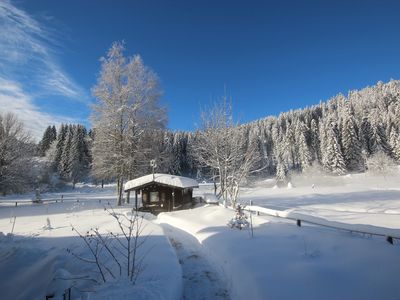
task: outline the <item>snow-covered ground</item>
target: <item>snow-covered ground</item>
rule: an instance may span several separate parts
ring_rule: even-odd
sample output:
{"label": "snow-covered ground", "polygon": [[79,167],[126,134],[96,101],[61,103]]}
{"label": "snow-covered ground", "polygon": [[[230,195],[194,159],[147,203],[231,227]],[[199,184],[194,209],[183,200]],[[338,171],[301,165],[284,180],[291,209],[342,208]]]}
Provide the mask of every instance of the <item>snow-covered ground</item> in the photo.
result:
{"label": "snow-covered ground", "polygon": [[[68,253],[66,249],[71,249],[74,253],[90,258],[90,252],[83,242],[72,229],[71,224],[80,232],[84,233],[91,228],[98,227],[102,232],[111,231],[118,232],[118,226],[114,219],[104,210],[104,206],[115,202],[115,186],[104,189],[85,186],[72,190],[63,190],[63,203],[27,204],[15,206],[8,203],[11,198],[14,202],[18,197],[8,197],[0,207],[0,241],[0,287],[2,299],[45,299],[46,295],[54,294],[56,299],[63,299],[63,294],[66,289],[71,287],[72,299],[122,299],[134,294],[136,299],[179,299],[182,288],[181,269],[174,250],[160,227],[151,221],[152,216],[145,216],[143,237],[148,237],[140,250],[139,257],[144,256],[144,268],[134,286],[127,279],[117,282],[113,280],[100,288],[93,283],[93,279],[99,279],[95,265],[82,262]],[[128,213],[131,209],[127,207],[115,209],[119,213]],[[44,199],[62,196],[59,194],[43,195]],[[13,229],[14,215],[16,219],[12,237],[7,235]],[[30,196],[24,196],[17,200],[29,199]]]}
{"label": "snow-covered ground", "polygon": [[[116,223],[104,209],[104,205],[115,203],[115,185],[103,188],[91,186],[78,186],[77,190],[67,189],[56,193],[42,194],[43,199],[57,199],[57,203],[29,204],[34,195],[16,195],[0,198],[0,249],[0,288],[2,299],[43,299],[46,294],[55,293],[57,299],[62,299],[63,291],[72,286],[72,299],[119,299],[133,296],[137,299],[392,299],[400,299],[400,287],[397,282],[400,275],[400,243],[397,239],[392,246],[382,237],[376,237],[305,224],[298,228],[294,221],[266,215],[253,216],[254,234],[253,239],[248,230],[230,229],[226,224],[234,215],[233,211],[217,205],[207,205],[189,210],[161,214],[156,218],[146,214],[144,235],[150,235],[140,252],[146,253],[144,270],[134,286],[127,280],[111,281],[99,287],[87,279],[96,277],[94,266],[80,262],[65,250],[72,249],[79,254],[87,255],[87,249],[80,238],[71,229],[71,224],[82,232],[94,227],[104,230],[116,230]],[[291,188],[275,188],[272,180],[263,181],[243,189],[239,200],[247,205],[251,199],[253,204],[289,215],[299,214],[358,227],[363,226],[395,231],[400,231],[400,181],[398,177],[378,178],[362,174],[337,177],[310,176],[306,178],[293,178]],[[200,186],[196,194],[211,192],[212,186]],[[131,210],[128,206],[116,209],[119,213],[126,214]],[[13,236],[6,235],[13,230]]]}
{"label": "snow-covered ground", "polygon": [[165,233],[169,238],[176,251],[180,263],[182,268],[184,289],[182,299],[185,300],[192,300],[213,299],[220,300],[229,299],[228,291],[224,281],[222,281],[218,272],[213,265],[209,261],[207,253],[205,253],[202,246],[196,238],[189,233],[181,229],[179,229],[166,223],[161,223]]}
{"label": "snow-covered ground", "polygon": [[249,231],[228,228],[225,223],[233,216],[233,212],[220,206],[208,206],[190,210],[161,214],[158,218],[160,222],[185,231],[196,238],[214,266],[218,268],[232,299],[364,299],[398,299],[400,295],[400,287],[397,282],[400,275],[400,249],[399,244],[392,246],[383,239],[367,237],[355,234],[313,226],[297,227],[294,223],[271,217],[254,217],[254,238],[250,237]]}
{"label": "snow-covered ground", "polygon": [[251,199],[255,205],[282,211],[288,210],[313,216],[317,216],[329,220],[353,224],[361,224],[400,229],[400,177],[396,174],[386,178],[382,177],[370,176],[366,174],[357,174],[338,177],[325,177],[293,178],[293,188],[273,188],[274,182],[270,181],[259,182],[250,188],[243,189],[240,199],[244,204],[248,204]]}

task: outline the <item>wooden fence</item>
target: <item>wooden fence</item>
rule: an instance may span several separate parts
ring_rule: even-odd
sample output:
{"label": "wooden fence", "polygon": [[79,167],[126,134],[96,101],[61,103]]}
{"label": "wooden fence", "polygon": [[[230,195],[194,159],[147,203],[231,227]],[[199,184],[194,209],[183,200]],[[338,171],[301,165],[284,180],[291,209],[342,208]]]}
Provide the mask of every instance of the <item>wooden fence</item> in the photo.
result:
{"label": "wooden fence", "polygon": [[358,224],[351,224],[334,221],[330,221],[320,217],[317,217],[304,214],[291,210],[282,211],[271,209],[264,207],[256,206],[249,204],[251,205],[246,206],[244,210],[261,215],[268,215],[273,217],[286,219],[296,221],[297,226],[301,227],[303,223],[307,223],[313,225],[325,227],[349,232],[356,233],[373,236],[377,236],[384,237],[389,244],[394,244],[394,240],[400,240],[400,230],[370,225]]}

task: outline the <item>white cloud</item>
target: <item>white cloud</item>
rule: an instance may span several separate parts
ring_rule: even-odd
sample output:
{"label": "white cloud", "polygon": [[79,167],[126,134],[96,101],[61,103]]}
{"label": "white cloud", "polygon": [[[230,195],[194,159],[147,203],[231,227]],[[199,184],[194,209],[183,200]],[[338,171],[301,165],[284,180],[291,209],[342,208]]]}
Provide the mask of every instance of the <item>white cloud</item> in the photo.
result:
{"label": "white cloud", "polygon": [[45,113],[40,111],[40,109],[34,105],[30,96],[24,92],[20,85],[16,82],[4,79],[0,77],[0,105],[2,113],[11,112],[17,115],[19,119],[25,124],[25,128],[31,133],[33,139],[36,141],[40,140],[46,127],[50,125],[58,125],[62,123],[79,123],[79,121],[72,118]]}
{"label": "white cloud", "polygon": [[0,35],[0,75],[11,80],[24,83],[24,90],[34,90],[36,94],[49,95],[60,95],[76,101],[87,102],[88,98],[87,93],[72,79],[65,72],[57,61],[55,55],[56,43],[55,34],[45,28],[38,22],[22,10],[16,7],[8,0],[0,0],[0,22],[1,26]]}
{"label": "white cloud", "polygon": [[36,96],[62,96],[73,101],[78,101],[88,105],[89,98],[83,88],[78,85],[61,67],[56,58],[57,41],[54,37],[55,33],[45,28],[37,21],[22,10],[16,7],[8,0],[0,0],[0,113],[11,112],[16,114],[36,141],[40,140],[46,127],[50,125],[58,125],[62,123],[77,123],[81,120],[59,115],[50,114],[42,111],[35,103]]}

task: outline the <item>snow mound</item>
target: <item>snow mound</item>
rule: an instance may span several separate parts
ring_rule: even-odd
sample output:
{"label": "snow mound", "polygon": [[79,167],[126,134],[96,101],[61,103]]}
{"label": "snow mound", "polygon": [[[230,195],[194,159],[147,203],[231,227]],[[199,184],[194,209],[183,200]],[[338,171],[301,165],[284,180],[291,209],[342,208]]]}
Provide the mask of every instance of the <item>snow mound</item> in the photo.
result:
{"label": "snow mound", "polygon": [[203,197],[204,201],[208,204],[219,204],[219,200],[218,199],[214,194],[210,193],[205,193]]}

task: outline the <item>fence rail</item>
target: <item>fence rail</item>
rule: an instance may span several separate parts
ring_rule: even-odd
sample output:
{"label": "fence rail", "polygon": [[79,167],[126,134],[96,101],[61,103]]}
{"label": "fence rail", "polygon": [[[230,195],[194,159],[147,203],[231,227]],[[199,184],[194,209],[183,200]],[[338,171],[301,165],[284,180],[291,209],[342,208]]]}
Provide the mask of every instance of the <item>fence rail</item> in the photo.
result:
{"label": "fence rail", "polygon": [[302,223],[306,223],[319,226],[355,233],[364,234],[372,236],[376,236],[385,237],[387,242],[393,244],[395,239],[400,240],[400,229],[394,229],[370,225],[360,224],[352,224],[344,223],[336,221],[330,221],[326,219],[319,217],[312,216],[295,212],[296,211],[290,210],[280,211],[258,206],[250,205],[245,207],[245,210],[259,214],[269,215],[273,217],[286,219],[296,221],[297,226],[301,227]]}
{"label": "fence rail", "polygon": [[[57,197],[59,198],[49,198],[37,200],[31,199],[33,200],[0,200],[0,204],[8,204],[18,206],[19,204],[23,204],[42,203],[56,203],[61,202],[59,203],[68,202],[77,202],[81,201],[77,198],[63,198]],[[101,203],[101,200],[98,201]]]}

